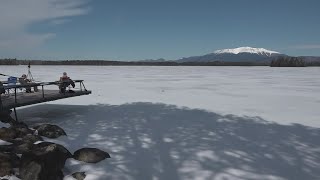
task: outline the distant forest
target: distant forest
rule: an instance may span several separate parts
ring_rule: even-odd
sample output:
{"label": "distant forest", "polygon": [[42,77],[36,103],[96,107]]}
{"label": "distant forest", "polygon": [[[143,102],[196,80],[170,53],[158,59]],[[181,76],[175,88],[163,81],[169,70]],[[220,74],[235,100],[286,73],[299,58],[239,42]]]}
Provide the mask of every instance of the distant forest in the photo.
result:
{"label": "distant forest", "polygon": [[271,61],[270,66],[273,67],[304,67],[306,66],[306,62],[301,58],[296,57],[292,57],[284,56],[285,57],[280,57],[276,59]]}
{"label": "distant forest", "polygon": [[[320,62],[306,62],[299,58],[294,59],[294,57],[287,57],[283,59],[279,58],[272,61],[256,62],[224,62],[220,61],[206,62],[186,62],[164,61],[119,61],[97,60],[65,60],[61,61],[35,60],[29,60],[7,59],[0,59],[0,65],[28,65],[29,63],[32,65],[87,65],[110,66],[279,66],[293,67],[310,66],[320,66]],[[298,63],[300,65],[293,65]]]}

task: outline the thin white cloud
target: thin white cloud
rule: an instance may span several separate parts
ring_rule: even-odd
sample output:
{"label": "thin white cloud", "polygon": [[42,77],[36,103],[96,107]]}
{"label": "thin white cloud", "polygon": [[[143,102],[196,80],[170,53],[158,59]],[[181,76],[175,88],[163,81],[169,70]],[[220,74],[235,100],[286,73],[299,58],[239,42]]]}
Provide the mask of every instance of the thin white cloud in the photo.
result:
{"label": "thin white cloud", "polygon": [[19,53],[21,49],[21,51],[27,49],[31,49],[39,46],[49,39],[55,36],[54,32],[36,33],[32,33],[27,31],[28,28],[36,23],[44,22],[50,24],[60,24],[67,23],[71,17],[76,16],[87,14],[89,10],[88,4],[88,0],[0,0],[0,53],[3,53],[7,51]]}
{"label": "thin white cloud", "polygon": [[305,50],[316,49],[320,49],[320,44],[308,44],[310,45],[305,44],[307,45],[302,45],[292,46],[291,49],[301,49]]}

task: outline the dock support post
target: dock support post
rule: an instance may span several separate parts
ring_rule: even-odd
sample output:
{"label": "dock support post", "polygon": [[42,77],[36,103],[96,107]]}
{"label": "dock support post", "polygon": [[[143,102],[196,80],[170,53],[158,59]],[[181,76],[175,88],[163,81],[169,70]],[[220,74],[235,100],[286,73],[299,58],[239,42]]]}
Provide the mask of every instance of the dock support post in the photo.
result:
{"label": "dock support post", "polygon": [[3,108],[1,96],[2,92],[0,95],[0,112],[2,112]]}
{"label": "dock support post", "polygon": [[18,116],[17,115],[16,108],[14,108],[15,120],[18,121]]}
{"label": "dock support post", "polygon": [[42,96],[44,100],[44,85],[42,85]]}
{"label": "dock support post", "polygon": [[17,88],[13,89],[16,91],[14,91],[15,95],[15,104],[17,104]]}

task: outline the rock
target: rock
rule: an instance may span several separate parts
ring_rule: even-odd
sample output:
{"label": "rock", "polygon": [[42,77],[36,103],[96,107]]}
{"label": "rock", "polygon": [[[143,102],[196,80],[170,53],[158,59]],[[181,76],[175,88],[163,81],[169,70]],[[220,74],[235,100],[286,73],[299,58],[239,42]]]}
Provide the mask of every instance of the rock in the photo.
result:
{"label": "rock", "polygon": [[13,112],[11,110],[8,110],[4,111],[0,111],[0,121],[4,123],[8,123],[12,124],[15,120],[9,115]]}
{"label": "rock", "polygon": [[32,143],[32,144],[39,141],[43,141],[43,138],[40,136],[29,134],[25,136],[22,138],[22,140],[23,142],[28,143]]}
{"label": "rock", "polygon": [[72,176],[74,178],[78,180],[84,180],[86,176],[85,172],[75,172],[77,173],[73,173]]}
{"label": "rock", "polygon": [[14,147],[11,143],[11,145],[0,145],[0,152],[13,152]]}
{"label": "rock", "polygon": [[33,134],[28,134],[21,138],[16,138],[9,141],[8,142],[15,144],[13,145],[18,145],[26,143],[30,143],[32,144],[39,141],[43,141],[43,140],[41,136],[31,135]]}
{"label": "rock", "polygon": [[36,136],[31,134],[27,134],[21,138],[17,138],[10,140],[7,141],[14,144],[8,145],[0,145],[0,152],[14,152],[18,154],[21,154],[25,152],[29,152],[30,150],[34,148],[34,143],[38,141],[43,141],[43,140],[40,136]]}
{"label": "rock", "polygon": [[27,125],[23,123],[18,123],[14,124],[9,128],[12,129],[16,132],[16,136],[19,137],[23,138],[25,136],[29,134],[33,134],[33,131],[27,127]]}
{"label": "rock", "polygon": [[9,176],[13,174],[14,174],[14,172],[13,168],[15,168],[19,167],[20,162],[20,158],[15,154],[11,153],[1,153],[0,151],[0,177],[7,176],[7,175]]}
{"label": "rock", "polygon": [[20,168],[19,177],[20,178],[23,180],[63,180],[63,178],[64,176],[62,171],[58,169],[54,170],[50,169],[46,169],[48,168],[44,162],[36,161],[31,161],[28,163],[23,165],[23,169]]}
{"label": "rock", "polygon": [[2,140],[10,142],[10,140],[15,139],[17,136],[17,134],[15,130],[10,128],[6,128],[2,127],[1,129],[0,127],[0,139],[2,139]]}
{"label": "rock", "polygon": [[[6,128],[4,127],[0,128],[0,139],[10,142],[14,143],[16,138],[24,138],[26,139],[26,136],[31,137],[27,135],[32,135],[33,131],[27,127],[24,123],[17,123],[12,125],[10,126],[12,127]],[[16,139],[18,140],[20,139]]]}
{"label": "rock", "polygon": [[21,159],[21,165],[19,169],[20,171],[20,176],[22,180],[44,180],[42,179],[51,180],[62,180],[63,178],[62,168],[64,167],[66,159],[71,157],[71,153],[67,149],[61,145],[53,143],[47,142],[43,142],[38,144],[34,145],[34,147],[31,151],[23,153]]}
{"label": "rock", "polygon": [[[21,147],[20,146],[22,147],[22,145],[25,146],[27,146],[23,144],[25,144],[22,140],[22,138],[16,138],[12,140],[8,140],[8,142],[13,143],[9,145],[4,145],[0,146],[0,151],[5,152],[14,152],[20,154],[22,154],[20,153],[24,150],[17,150]],[[30,144],[29,142],[28,144]]]}
{"label": "rock", "polygon": [[8,153],[0,153],[0,159],[10,159],[10,160],[12,164],[13,168],[18,168],[20,164],[20,160],[19,155],[18,157],[15,153],[11,153],[12,152]]}
{"label": "rock", "polygon": [[107,158],[111,158],[109,154],[108,153],[98,149],[94,148],[83,148],[78,150],[74,153],[73,158],[77,160],[89,163],[96,163],[101,161]]}
{"label": "rock", "polygon": [[[44,162],[34,161],[22,162],[22,160],[21,159],[21,164],[22,164],[20,168],[19,169],[19,178],[21,178],[23,180],[39,180],[42,178],[46,178],[43,176],[47,175],[43,173],[41,174],[42,171],[46,171],[44,169]],[[25,159],[24,161],[26,161]]]}
{"label": "rock", "polygon": [[32,143],[22,143],[24,144],[14,145],[13,148],[13,152],[18,153],[16,154],[21,154],[26,153],[32,151],[35,147],[36,146]]}
{"label": "rock", "polygon": [[58,150],[63,153],[68,157],[66,158],[72,158],[72,154],[63,146],[59,144],[57,144],[50,142],[42,142],[38,144],[35,145],[39,148],[42,148],[47,147],[51,145],[55,145],[57,149]]}
{"label": "rock", "polygon": [[7,176],[9,176],[13,174],[13,168],[11,164],[10,163],[10,162],[2,160],[0,160],[0,177]]}
{"label": "rock", "polygon": [[41,124],[43,125],[35,126],[34,129],[36,129],[39,135],[49,138],[57,138],[63,135],[66,135],[65,131],[63,129],[56,125],[46,124]]}

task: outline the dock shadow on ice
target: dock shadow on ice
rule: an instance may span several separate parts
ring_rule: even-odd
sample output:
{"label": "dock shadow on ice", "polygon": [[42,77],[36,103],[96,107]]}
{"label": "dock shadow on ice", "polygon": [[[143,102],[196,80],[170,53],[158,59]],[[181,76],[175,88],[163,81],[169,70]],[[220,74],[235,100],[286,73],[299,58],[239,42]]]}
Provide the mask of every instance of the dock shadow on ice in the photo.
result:
{"label": "dock shadow on ice", "polygon": [[120,105],[93,105],[87,106],[65,105],[40,105],[18,110],[20,118],[30,125],[40,123],[52,123],[63,127],[69,136],[55,141],[62,144],[72,151],[86,146],[99,148],[110,153],[112,158],[94,165],[83,164],[69,160],[66,172],[73,172],[77,170],[86,171],[94,179],[161,179],[165,180],[174,179],[314,179],[320,179],[320,129],[308,127],[299,124],[283,125],[269,122],[257,117],[240,117],[233,115],[222,115],[204,110],[181,108],[172,105],[145,103],[135,103]]}

